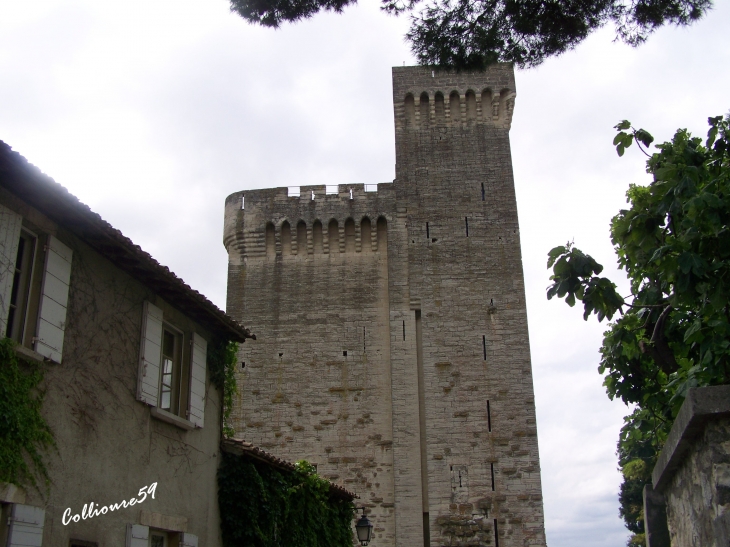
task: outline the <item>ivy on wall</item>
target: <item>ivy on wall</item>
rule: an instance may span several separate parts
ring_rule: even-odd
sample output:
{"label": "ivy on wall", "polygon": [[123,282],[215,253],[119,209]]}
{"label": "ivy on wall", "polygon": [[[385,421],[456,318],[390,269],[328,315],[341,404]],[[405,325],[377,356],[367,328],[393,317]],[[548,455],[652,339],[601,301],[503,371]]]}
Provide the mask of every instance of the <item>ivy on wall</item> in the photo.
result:
{"label": "ivy on wall", "polygon": [[41,414],[43,395],[37,388],[43,377],[43,372],[40,365],[33,363],[23,364],[22,369],[14,348],[15,344],[12,340],[5,338],[0,341],[0,481],[20,485],[31,485],[37,488],[37,478],[42,479],[47,485],[50,479],[41,452],[56,445],[51,431]]}
{"label": "ivy on wall", "polygon": [[293,473],[282,472],[262,462],[252,461],[238,455],[223,452],[218,477],[221,530],[224,547],[353,547],[352,524],[354,507],[351,501],[340,500],[330,496],[330,483],[318,476],[313,466],[305,461],[298,462]]}
{"label": "ivy on wall", "polygon": [[217,340],[208,346],[207,365],[210,372],[212,381],[223,393],[223,423],[222,427],[224,436],[229,438],[234,436],[235,432],[230,425],[230,416],[233,408],[234,398],[237,392],[237,388],[235,376],[235,368],[237,361],[238,344],[234,342],[223,340]]}

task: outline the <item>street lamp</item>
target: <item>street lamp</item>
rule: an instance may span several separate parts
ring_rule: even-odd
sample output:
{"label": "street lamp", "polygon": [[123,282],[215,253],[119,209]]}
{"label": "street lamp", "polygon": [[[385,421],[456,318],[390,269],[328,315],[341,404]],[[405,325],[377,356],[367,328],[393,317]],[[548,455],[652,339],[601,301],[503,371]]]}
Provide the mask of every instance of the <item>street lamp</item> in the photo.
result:
{"label": "street lamp", "polygon": [[365,509],[366,508],[362,507],[363,513],[357,522],[355,526],[358,539],[362,546],[367,546],[371,539],[373,526],[368,519],[365,514]]}

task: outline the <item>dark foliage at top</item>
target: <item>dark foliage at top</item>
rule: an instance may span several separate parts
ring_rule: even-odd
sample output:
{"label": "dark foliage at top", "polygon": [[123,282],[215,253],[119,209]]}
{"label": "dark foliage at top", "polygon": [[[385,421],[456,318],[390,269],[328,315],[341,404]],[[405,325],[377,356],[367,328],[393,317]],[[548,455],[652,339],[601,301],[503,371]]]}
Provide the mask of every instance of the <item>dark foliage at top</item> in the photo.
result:
{"label": "dark foliage at top", "polygon": [[[423,0],[381,0],[383,10],[394,15],[410,12],[412,25],[406,36],[420,64],[447,68],[480,69],[494,62],[512,62],[521,67],[537,66],[550,56],[558,55],[575,47],[593,31],[610,22],[615,24],[618,39],[634,46],[643,43],[652,32],[665,24],[688,25],[702,17],[712,6],[712,0],[432,0],[417,14],[415,9]],[[340,12],[349,4],[354,4],[358,0],[231,0],[231,9],[250,22],[273,27],[311,17],[321,10]]]}

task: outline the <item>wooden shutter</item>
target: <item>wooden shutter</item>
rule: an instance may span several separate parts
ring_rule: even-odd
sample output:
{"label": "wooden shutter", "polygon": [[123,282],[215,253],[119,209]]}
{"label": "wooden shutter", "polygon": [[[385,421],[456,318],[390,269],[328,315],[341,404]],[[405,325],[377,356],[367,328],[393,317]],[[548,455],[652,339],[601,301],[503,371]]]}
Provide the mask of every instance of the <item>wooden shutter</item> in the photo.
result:
{"label": "wooden shutter", "polygon": [[49,236],[46,250],[44,274],[40,303],[37,335],[35,345],[35,350],[42,355],[56,362],[61,364],[64,334],[66,325],[67,306],[71,271],[72,250],[53,236]]}
{"label": "wooden shutter", "polygon": [[41,508],[18,504],[13,504],[11,511],[11,516],[9,520],[7,547],[41,547],[42,544],[45,510]]}
{"label": "wooden shutter", "polygon": [[198,537],[192,534],[186,533],[182,533],[181,536],[180,547],[198,547]]}
{"label": "wooden shutter", "polygon": [[126,547],[149,547],[149,527],[135,524],[127,524]]}
{"label": "wooden shutter", "polygon": [[0,338],[5,336],[7,329],[7,322],[10,304],[17,254],[22,222],[22,217],[0,204]]}
{"label": "wooden shutter", "polygon": [[197,427],[203,428],[204,423],[204,414],[206,394],[206,371],[207,341],[196,333],[193,333],[193,339],[191,365],[190,415],[188,419]]}
{"label": "wooden shutter", "polygon": [[137,399],[153,406],[158,406],[160,372],[162,331],[163,327],[163,311],[145,300],[143,308],[143,316],[139,366]]}

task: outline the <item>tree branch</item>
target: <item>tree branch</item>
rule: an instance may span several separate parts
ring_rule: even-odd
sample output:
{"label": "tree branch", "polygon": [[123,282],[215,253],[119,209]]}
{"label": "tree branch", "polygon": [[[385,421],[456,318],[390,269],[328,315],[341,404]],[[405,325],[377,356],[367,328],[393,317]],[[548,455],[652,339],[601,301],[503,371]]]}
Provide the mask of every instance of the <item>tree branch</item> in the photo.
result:
{"label": "tree branch", "polygon": [[639,342],[640,350],[651,357],[663,372],[670,374],[677,371],[679,367],[673,354],[663,334],[666,320],[673,307],[667,306],[661,313],[654,326],[652,336],[648,344],[643,341]]}

